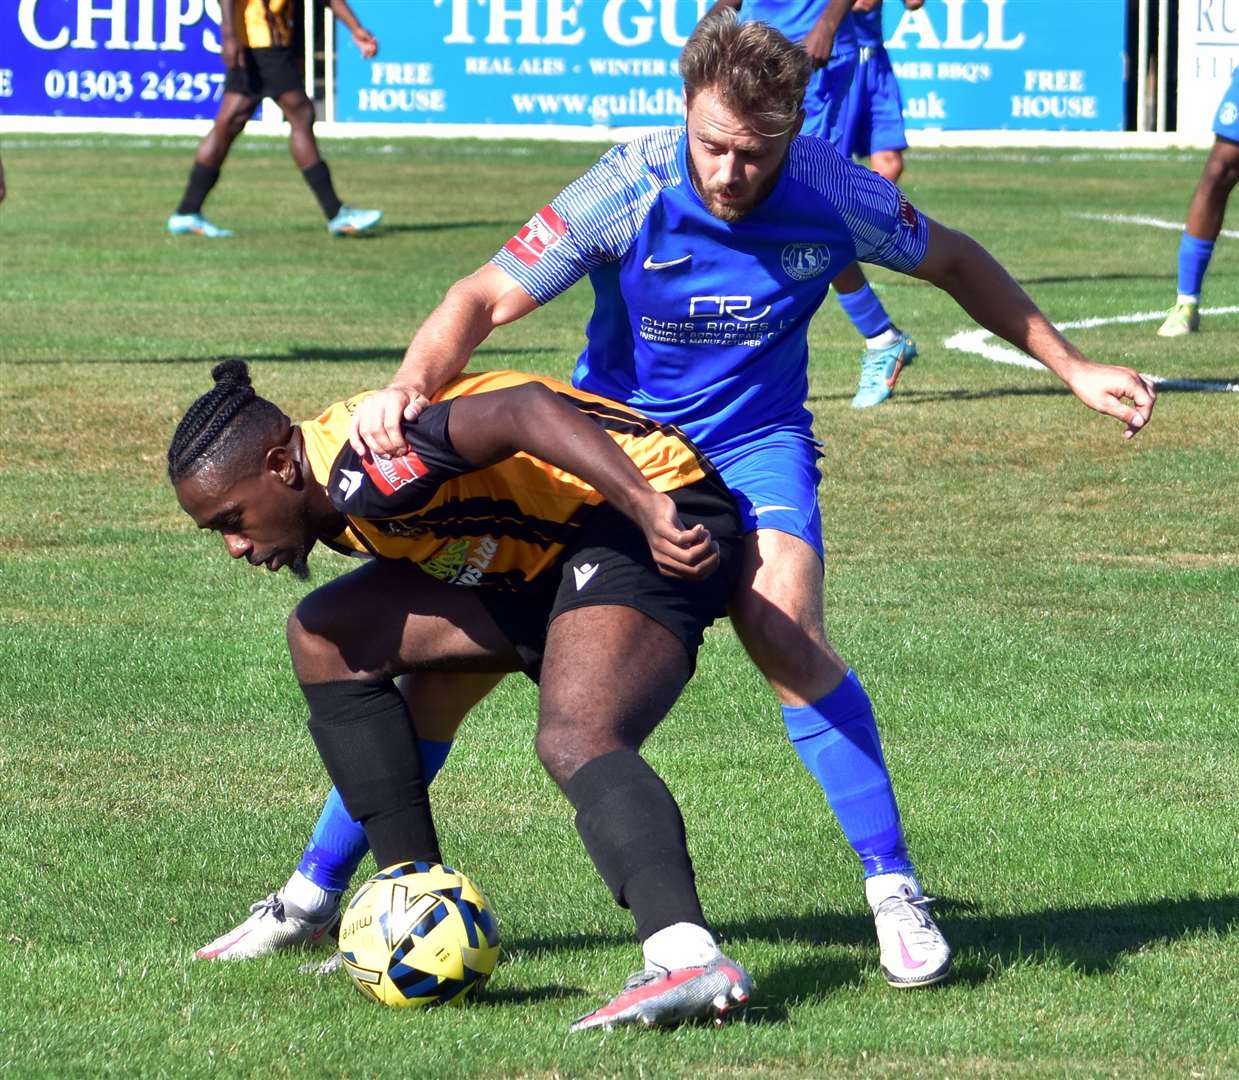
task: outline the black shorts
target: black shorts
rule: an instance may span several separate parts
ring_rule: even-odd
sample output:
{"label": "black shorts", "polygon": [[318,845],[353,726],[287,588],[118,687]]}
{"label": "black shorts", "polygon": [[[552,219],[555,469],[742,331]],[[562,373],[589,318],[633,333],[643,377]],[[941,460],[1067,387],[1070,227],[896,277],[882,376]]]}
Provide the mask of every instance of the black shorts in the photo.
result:
{"label": "black shorts", "polygon": [[578,538],[566,548],[561,558],[526,587],[511,592],[482,588],[475,593],[515,648],[532,680],[538,681],[549,625],[558,615],[577,608],[615,605],[636,609],[668,630],[682,643],[693,665],[706,627],[724,614],[739,575],[743,549],[743,526],[733,498],[716,475],[669,494],[687,528],[702,522],[719,545],[720,565],[705,581],[689,582],[660,574],[642,532],[629,518],[606,504],[591,510]]}
{"label": "black shorts", "polygon": [[269,97],[274,99],[291,90],[301,90],[304,94],[304,82],[297,51],[290,47],[251,48],[245,47],[241,49],[241,65],[227,70],[224,86],[225,93],[236,93],[255,98]]}

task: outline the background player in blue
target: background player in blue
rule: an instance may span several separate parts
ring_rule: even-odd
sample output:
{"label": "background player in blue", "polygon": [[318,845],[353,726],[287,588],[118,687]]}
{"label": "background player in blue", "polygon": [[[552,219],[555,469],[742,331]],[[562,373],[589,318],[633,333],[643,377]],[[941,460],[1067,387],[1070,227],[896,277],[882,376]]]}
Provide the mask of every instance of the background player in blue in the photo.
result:
{"label": "background player in blue", "polygon": [[[903,152],[908,146],[903,119],[903,100],[884,40],[882,22],[882,0],[857,0],[851,13],[859,49],[859,61],[842,113],[842,136],[835,143],[846,157],[868,158],[871,168],[892,182],[898,182],[904,167]],[[924,6],[924,0],[902,0],[906,9],[917,10]]]}
{"label": "background player in blue", "polygon": [[[782,702],[785,725],[797,752],[821,786],[861,864],[887,979],[896,986],[920,986],[947,976],[951,950],[930,917],[910,859],[868,694],[825,637],[822,607],[823,560],[812,418],[806,408],[808,322],[825,298],[831,266],[861,257],[929,281],[950,293],[978,322],[1043,362],[1089,407],[1121,419],[1130,438],[1146,424],[1154,404],[1153,390],[1131,369],[1093,364],[1060,335],[998,263],[970,238],[924,218],[888,181],[843,159],[827,141],[797,135],[809,64],[804,53],[771,28],[723,14],[699,24],[680,58],[688,109],[686,127],[660,131],[613,150],[533,217],[488,264],[455,284],[417,332],[393,384],[360,404],[355,421],[354,447],[388,455],[405,449],[401,424],[426,408],[429,395],[464,368],[473,352],[497,327],[528,315],[588,273],[597,298],[573,381],[584,389],[611,394],[654,417],[678,424],[709,455],[737,499],[745,519],[746,561],[729,611],[740,638]],[[350,822],[326,814],[316,835],[342,851]],[[458,717],[477,700],[477,682],[462,688]],[[357,865],[333,856],[334,872],[347,876]]]}
{"label": "background player in blue", "polygon": [[1181,238],[1178,260],[1178,300],[1157,332],[1164,337],[1175,337],[1195,332],[1200,328],[1199,307],[1201,287],[1223,224],[1228,199],[1239,178],[1239,69],[1236,69],[1219,106],[1214,123],[1215,141],[1189,208],[1185,230]]}
{"label": "background player in blue", "polygon": [[[828,139],[838,147],[845,131],[843,108],[857,70],[859,51],[851,10],[856,0],[716,0],[709,14],[730,10],[740,12],[743,19],[769,24],[803,47],[813,65],[805,94],[802,133]],[[865,341],[858,387],[851,404],[856,408],[869,408],[889,399],[904,368],[918,355],[914,340],[897,328],[857,265],[836,264],[832,282],[841,306]]]}

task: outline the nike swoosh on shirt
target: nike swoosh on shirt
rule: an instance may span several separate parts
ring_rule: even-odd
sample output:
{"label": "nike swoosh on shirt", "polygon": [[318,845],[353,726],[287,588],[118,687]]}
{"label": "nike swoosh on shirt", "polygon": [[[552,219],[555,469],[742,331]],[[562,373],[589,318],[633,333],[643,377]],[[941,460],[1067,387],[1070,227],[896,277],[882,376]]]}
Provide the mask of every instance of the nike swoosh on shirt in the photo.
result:
{"label": "nike swoosh on shirt", "polygon": [[656,261],[651,254],[647,256],[642,266],[646,270],[659,270],[679,265],[688,261],[693,257],[691,253],[679,258],[667,261]]}
{"label": "nike swoosh on shirt", "polygon": [[760,515],[767,512],[781,510],[796,510],[798,507],[787,505],[765,505],[754,509],[755,515]]}

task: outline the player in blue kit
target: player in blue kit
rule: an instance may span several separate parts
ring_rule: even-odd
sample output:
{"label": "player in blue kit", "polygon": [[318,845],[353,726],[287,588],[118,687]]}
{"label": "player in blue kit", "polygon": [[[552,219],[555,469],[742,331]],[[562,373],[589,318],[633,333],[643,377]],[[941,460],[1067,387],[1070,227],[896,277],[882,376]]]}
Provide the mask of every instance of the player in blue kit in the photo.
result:
{"label": "player in blue kit", "polygon": [[1198,331],[1200,323],[1199,310],[1201,287],[1223,224],[1227,202],[1239,179],[1239,69],[1236,69],[1216,113],[1214,128],[1216,138],[1189,208],[1185,230],[1181,238],[1178,259],[1178,294],[1176,303],[1157,332],[1161,337],[1176,337]]}
{"label": "player in blue kit", "polygon": [[[908,146],[903,119],[903,100],[884,40],[882,21],[882,0],[857,0],[851,14],[859,47],[859,62],[843,109],[841,138],[835,142],[845,157],[869,158],[871,168],[892,182],[898,182],[904,167],[903,152]],[[903,0],[906,10],[917,10],[924,6],[924,0]]]}
{"label": "player in blue kit", "polygon": [[[738,11],[743,19],[769,24],[803,47],[813,65],[805,94],[802,134],[817,136],[840,146],[846,130],[844,107],[859,64],[859,46],[851,10],[856,0],[716,0],[709,14],[730,10]],[[851,404],[856,408],[870,408],[889,399],[903,370],[918,355],[915,341],[896,326],[857,265],[837,265],[832,274],[834,290],[846,314],[865,341],[858,387]]]}
{"label": "player in blue kit", "polygon": [[[970,238],[927,219],[889,181],[846,160],[825,140],[799,135],[800,108],[810,68],[805,54],[772,28],[724,14],[701,22],[680,58],[687,105],[687,127],[660,131],[613,150],[536,214],[485,266],[455,284],[418,331],[392,386],[363,401],[354,420],[354,448],[382,455],[404,451],[403,422],[419,415],[435,391],[464,368],[473,352],[497,327],[528,315],[588,274],[596,302],[573,380],[581,389],[617,397],[655,419],[675,423],[709,456],[740,505],[745,531],[746,560],[729,610],[738,635],[782,702],[785,726],[798,755],[820,784],[860,862],[880,944],[882,972],[892,985],[911,988],[939,981],[950,973],[951,949],[934,923],[909,856],[869,697],[857,676],[831,647],[822,625],[823,548],[817,494],[817,452],[807,400],[807,327],[827,293],[832,267],[860,258],[927,280],[944,289],[984,326],[1047,364],[1087,406],[1121,419],[1130,438],[1145,425],[1154,403],[1153,390],[1131,369],[1093,364],[1065,340],[996,261]],[[364,853],[364,837],[349,849],[352,821],[325,812],[310,847],[326,851],[333,874],[347,878]],[[279,922],[271,916],[252,923],[247,940],[261,941]],[[457,719],[477,700],[477,681],[461,687]],[[445,706],[437,718],[439,739],[451,737]],[[308,915],[325,923],[339,896]],[[451,696],[440,682],[440,704]]]}

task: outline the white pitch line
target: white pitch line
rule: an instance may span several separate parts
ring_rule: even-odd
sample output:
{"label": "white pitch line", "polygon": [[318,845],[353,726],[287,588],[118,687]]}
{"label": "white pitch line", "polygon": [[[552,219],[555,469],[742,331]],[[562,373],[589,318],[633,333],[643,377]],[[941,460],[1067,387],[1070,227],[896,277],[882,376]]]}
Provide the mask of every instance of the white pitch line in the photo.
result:
{"label": "white pitch line", "polygon": [[[1035,370],[1047,371],[1042,364],[1009,346],[992,342],[992,332],[981,328],[959,332],[944,341],[945,348],[980,356],[993,362]],[[1118,316],[1098,317],[1055,324],[1059,330],[1088,329],[1109,325],[1149,322],[1164,318],[1165,311],[1153,311]],[[1181,389],[1217,392],[1239,392],[1239,384],[1215,380],[1204,380],[1173,378],[1150,374],[1144,375],[1154,383],[1169,389]],[[1200,309],[1203,316],[1239,314],[1239,306]]]}
{"label": "white pitch line", "polygon": [[[1184,230],[1184,223],[1142,215],[1134,215],[1091,213],[1072,213],[1070,216],[1082,219],[1111,223],[1139,225],[1179,232]],[[1239,238],[1239,230],[1232,230],[1222,229],[1220,235],[1230,238]]]}

